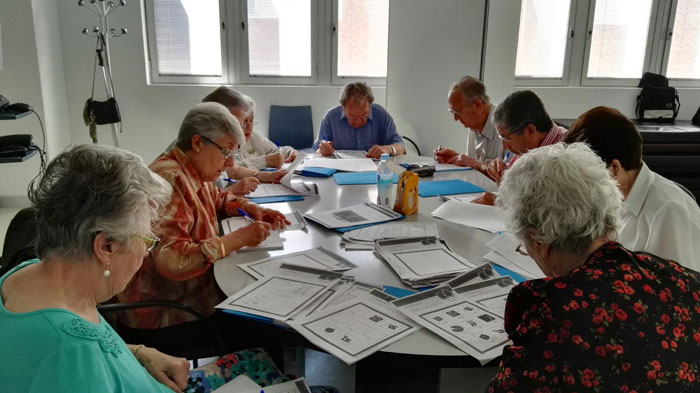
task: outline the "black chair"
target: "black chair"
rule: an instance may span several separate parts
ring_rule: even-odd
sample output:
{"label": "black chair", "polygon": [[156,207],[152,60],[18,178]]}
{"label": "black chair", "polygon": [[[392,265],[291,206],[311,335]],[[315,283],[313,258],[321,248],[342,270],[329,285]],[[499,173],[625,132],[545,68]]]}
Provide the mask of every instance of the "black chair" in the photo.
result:
{"label": "black chair", "polygon": [[35,214],[33,208],[24,208],[19,211],[11,221],[8,227],[4,241],[2,258],[0,260],[0,277],[22,262],[37,257],[35,246],[36,233]]}
{"label": "black chair", "polygon": [[155,348],[162,352],[173,356],[182,357],[192,361],[194,367],[198,367],[198,359],[224,355],[228,351],[217,327],[199,311],[190,306],[167,300],[157,300],[122,303],[107,303],[98,305],[98,311],[103,315],[111,313],[142,308],[164,307],[182,310],[195,317],[194,321],[156,329],[137,329],[124,326],[111,318],[107,318],[114,329],[126,343],[141,344]]}
{"label": "black chair", "polygon": [[268,138],[280,146],[290,146],[298,150],[308,148],[313,145],[313,126],[311,106],[287,106],[271,105],[270,109]]}
{"label": "black chair", "polygon": [[402,136],[403,139],[406,140],[411,143],[416,150],[418,156],[421,156],[421,153],[419,148],[415,142],[410,138],[406,136]]}

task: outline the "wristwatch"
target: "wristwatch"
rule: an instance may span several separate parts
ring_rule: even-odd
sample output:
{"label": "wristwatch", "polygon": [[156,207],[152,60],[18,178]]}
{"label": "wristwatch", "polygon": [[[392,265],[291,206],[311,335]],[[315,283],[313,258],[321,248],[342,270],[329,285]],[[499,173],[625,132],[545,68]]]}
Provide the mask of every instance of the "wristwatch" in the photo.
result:
{"label": "wristwatch", "polygon": [[397,152],[394,146],[393,145],[389,145],[392,151],[392,154],[390,154],[394,156],[398,153]]}

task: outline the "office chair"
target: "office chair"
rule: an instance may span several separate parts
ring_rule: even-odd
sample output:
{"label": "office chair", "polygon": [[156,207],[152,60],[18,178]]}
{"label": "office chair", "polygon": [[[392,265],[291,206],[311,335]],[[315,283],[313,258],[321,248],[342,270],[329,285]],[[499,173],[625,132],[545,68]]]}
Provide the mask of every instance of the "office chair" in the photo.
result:
{"label": "office chair", "polygon": [[682,190],[688,194],[691,198],[697,202],[697,200],[694,194],[686,187],[682,184],[676,181],[672,180],[670,180],[674,183]]}
{"label": "office chair", "polygon": [[302,149],[309,148],[313,145],[313,126],[311,106],[287,106],[271,105],[270,111],[268,140],[269,139],[280,146],[290,146],[298,150]]}
{"label": "office chair", "polygon": [[418,156],[421,156],[421,153],[419,148],[415,142],[410,138],[406,136],[402,136],[402,140],[403,139],[407,141],[410,142],[415,149],[417,153]]}

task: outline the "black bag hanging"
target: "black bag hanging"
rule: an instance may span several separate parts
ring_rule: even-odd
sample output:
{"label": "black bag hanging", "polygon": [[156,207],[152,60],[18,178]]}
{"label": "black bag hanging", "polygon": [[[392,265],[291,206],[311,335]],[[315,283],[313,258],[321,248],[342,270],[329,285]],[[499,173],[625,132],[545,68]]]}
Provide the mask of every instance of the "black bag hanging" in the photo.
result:
{"label": "black bag hanging", "polygon": [[668,79],[663,75],[646,72],[642,77],[639,84],[642,89],[641,93],[637,98],[636,114],[639,120],[663,122],[673,122],[677,116],[680,108],[680,103],[678,94],[675,88],[668,86]]}
{"label": "black bag hanging", "polygon": [[[97,143],[96,125],[112,124],[121,122],[121,118],[119,108],[116,100],[114,96],[110,97],[105,101],[100,101],[94,100],[95,78],[96,80],[97,67],[105,67],[104,61],[102,53],[104,49],[104,36],[100,33],[97,38],[95,61],[92,86],[91,97],[86,101],[83,113],[84,122],[89,126],[89,133],[93,143]],[[113,81],[110,74],[109,82],[114,93]],[[109,75],[108,72],[103,75]]]}

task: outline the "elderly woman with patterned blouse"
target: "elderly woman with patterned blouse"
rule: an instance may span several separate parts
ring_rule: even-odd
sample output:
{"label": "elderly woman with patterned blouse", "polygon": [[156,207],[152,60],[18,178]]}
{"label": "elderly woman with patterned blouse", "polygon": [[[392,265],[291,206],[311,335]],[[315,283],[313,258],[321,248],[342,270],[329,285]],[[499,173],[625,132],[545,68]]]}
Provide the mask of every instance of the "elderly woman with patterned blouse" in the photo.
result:
{"label": "elderly woman with patterned blouse", "polygon": [[[156,231],[161,240],[160,245],[153,250],[124,292],[117,296],[120,301],[167,299],[190,305],[206,315],[214,314],[214,306],[225,299],[214,280],[213,265],[216,261],[245,246],[256,246],[268,236],[271,229],[282,229],[288,222],[280,212],[262,207],[218,188],[212,183],[225,168],[232,166],[235,152],[244,141],[243,132],[237,119],[223,106],[217,103],[208,102],[199,104],[189,111],[182,122],[175,147],[155,160],[149,167],[173,186],[172,197],[160,218]],[[186,314],[178,309],[149,308],[127,311],[121,317],[120,322],[127,327],[143,329],[160,328],[189,321]],[[223,236],[219,235],[218,218],[239,215],[240,208],[256,221],[243,228]]]}
{"label": "elderly woman with patterned blouse", "polygon": [[500,186],[498,202],[505,210],[514,233],[522,242],[518,249],[532,257],[548,277],[519,284],[510,293],[506,306],[505,327],[513,343],[504,349],[498,372],[489,385],[488,392],[671,392],[700,391],[700,276],[675,262],[647,253],[630,251],[614,241],[618,224],[617,214],[623,196],[601,160],[583,143],[568,145],[558,144],[533,150],[522,157],[506,173]]}

